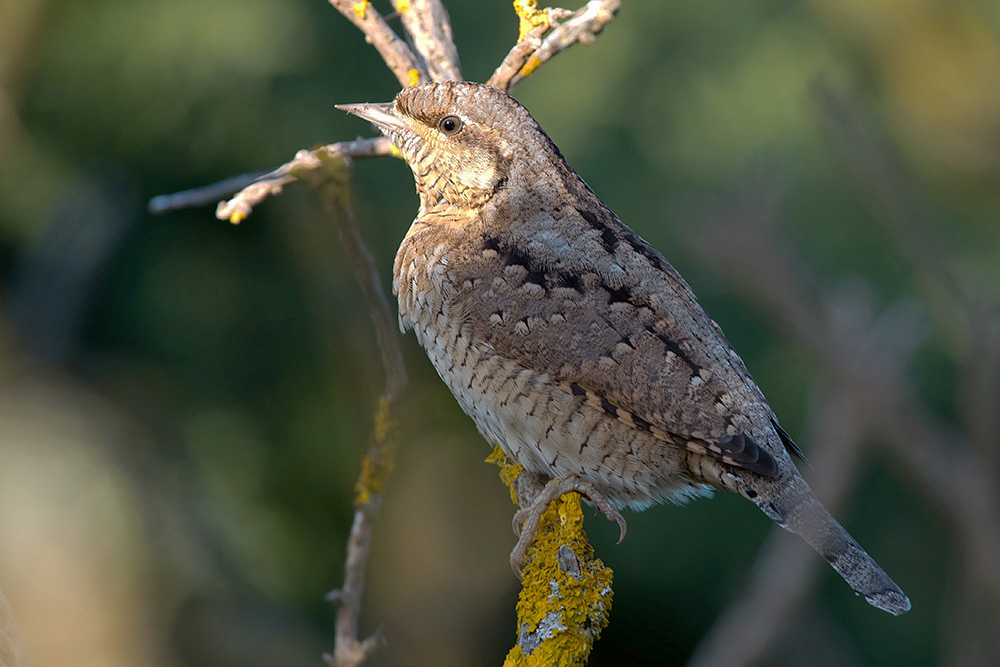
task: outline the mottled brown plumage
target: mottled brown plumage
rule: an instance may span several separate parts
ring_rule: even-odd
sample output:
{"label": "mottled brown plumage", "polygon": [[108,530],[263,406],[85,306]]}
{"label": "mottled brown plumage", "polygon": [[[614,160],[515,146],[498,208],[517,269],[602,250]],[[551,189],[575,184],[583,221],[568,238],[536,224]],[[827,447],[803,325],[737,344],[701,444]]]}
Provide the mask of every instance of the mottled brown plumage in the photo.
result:
{"label": "mottled brown plumage", "polygon": [[527,111],[505,93],[473,82],[431,83],[402,91],[392,103],[341,107],[372,122],[391,138],[413,170],[421,207],[396,256],[393,278],[402,328],[413,329],[437,371],[486,438],[530,470],[564,482],[560,488],[578,487],[615,519],[615,507],[641,508],[665,500],[681,500],[722,487],[750,499],[778,524],[801,535],[870,603],[897,615],[910,608],[906,596],[825,510],[799,475],[788,453],[799,453],[728,341],[672,266],[603,204],[565,160]]}

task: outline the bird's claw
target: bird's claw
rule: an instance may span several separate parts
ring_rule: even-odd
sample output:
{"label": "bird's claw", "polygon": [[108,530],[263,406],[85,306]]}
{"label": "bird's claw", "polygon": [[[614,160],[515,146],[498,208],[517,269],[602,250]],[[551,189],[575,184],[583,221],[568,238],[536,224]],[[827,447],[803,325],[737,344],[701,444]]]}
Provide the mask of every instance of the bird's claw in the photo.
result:
{"label": "bird's claw", "polygon": [[514,515],[512,522],[512,528],[518,540],[510,555],[510,560],[513,572],[518,578],[522,578],[522,566],[542,516],[552,502],[566,493],[575,491],[592,503],[609,519],[617,523],[620,530],[618,545],[624,540],[627,530],[627,522],[618,510],[590,483],[576,477],[565,479],[558,479],[549,481],[535,499],[530,506],[518,510]]}

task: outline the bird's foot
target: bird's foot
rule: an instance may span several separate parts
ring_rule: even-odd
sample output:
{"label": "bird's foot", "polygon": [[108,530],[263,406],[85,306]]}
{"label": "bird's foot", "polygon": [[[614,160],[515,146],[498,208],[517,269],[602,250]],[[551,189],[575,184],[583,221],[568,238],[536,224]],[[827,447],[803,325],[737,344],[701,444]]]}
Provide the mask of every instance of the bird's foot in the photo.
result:
{"label": "bird's foot", "polygon": [[555,479],[548,482],[529,507],[518,510],[513,517],[512,528],[519,539],[510,555],[511,567],[517,577],[521,579],[523,563],[542,516],[552,502],[568,492],[577,492],[603,512],[608,519],[616,522],[620,528],[619,544],[624,539],[627,529],[627,523],[619,511],[590,483],[575,477],[565,479]]}

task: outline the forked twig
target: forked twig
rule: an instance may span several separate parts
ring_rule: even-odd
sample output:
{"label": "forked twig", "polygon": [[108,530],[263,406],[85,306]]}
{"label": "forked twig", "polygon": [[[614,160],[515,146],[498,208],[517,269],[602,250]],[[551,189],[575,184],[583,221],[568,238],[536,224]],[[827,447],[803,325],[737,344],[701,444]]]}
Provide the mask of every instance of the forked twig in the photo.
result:
{"label": "forked twig", "polygon": [[490,85],[506,91],[531,74],[545,62],[576,43],[590,44],[619,11],[621,0],[592,0],[575,12],[553,8],[537,11],[532,0],[522,5],[514,2],[522,21],[519,39],[487,82]]}
{"label": "forked twig", "polygon": [[392,29],[381,14],[373,8],[369,0],[328,0],[332,6],[355,25],[365,35],[366,41],[374,46],[385,63],[396,77],[402,87],[412,86],[430,80],[428,72],[411,49]]}

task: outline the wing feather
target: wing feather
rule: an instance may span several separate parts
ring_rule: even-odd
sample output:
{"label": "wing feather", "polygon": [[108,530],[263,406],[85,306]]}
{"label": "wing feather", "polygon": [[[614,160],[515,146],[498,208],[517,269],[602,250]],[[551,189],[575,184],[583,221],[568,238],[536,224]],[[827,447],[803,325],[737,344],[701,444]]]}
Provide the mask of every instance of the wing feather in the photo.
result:
{"label": "wing feather", "polygon": [[659,438],[765,476],[778,475],[777,457],[786,456],[770,421],[775,419],[763,396],[715,322],[703,310],[684,281],[663,256],[628,228],[588,190],[589,197],[575,197],[578,204],[517,224],[507,224],[505,237],[470,233],[456,263],[448,265],[450,284],[478,287],[456,290],[451,297],[466,315],[475,339],[490,345],[498,354],[534,371],[547,374],[570,391],[583,392],[598,407],[628,425],[648,430]]}

